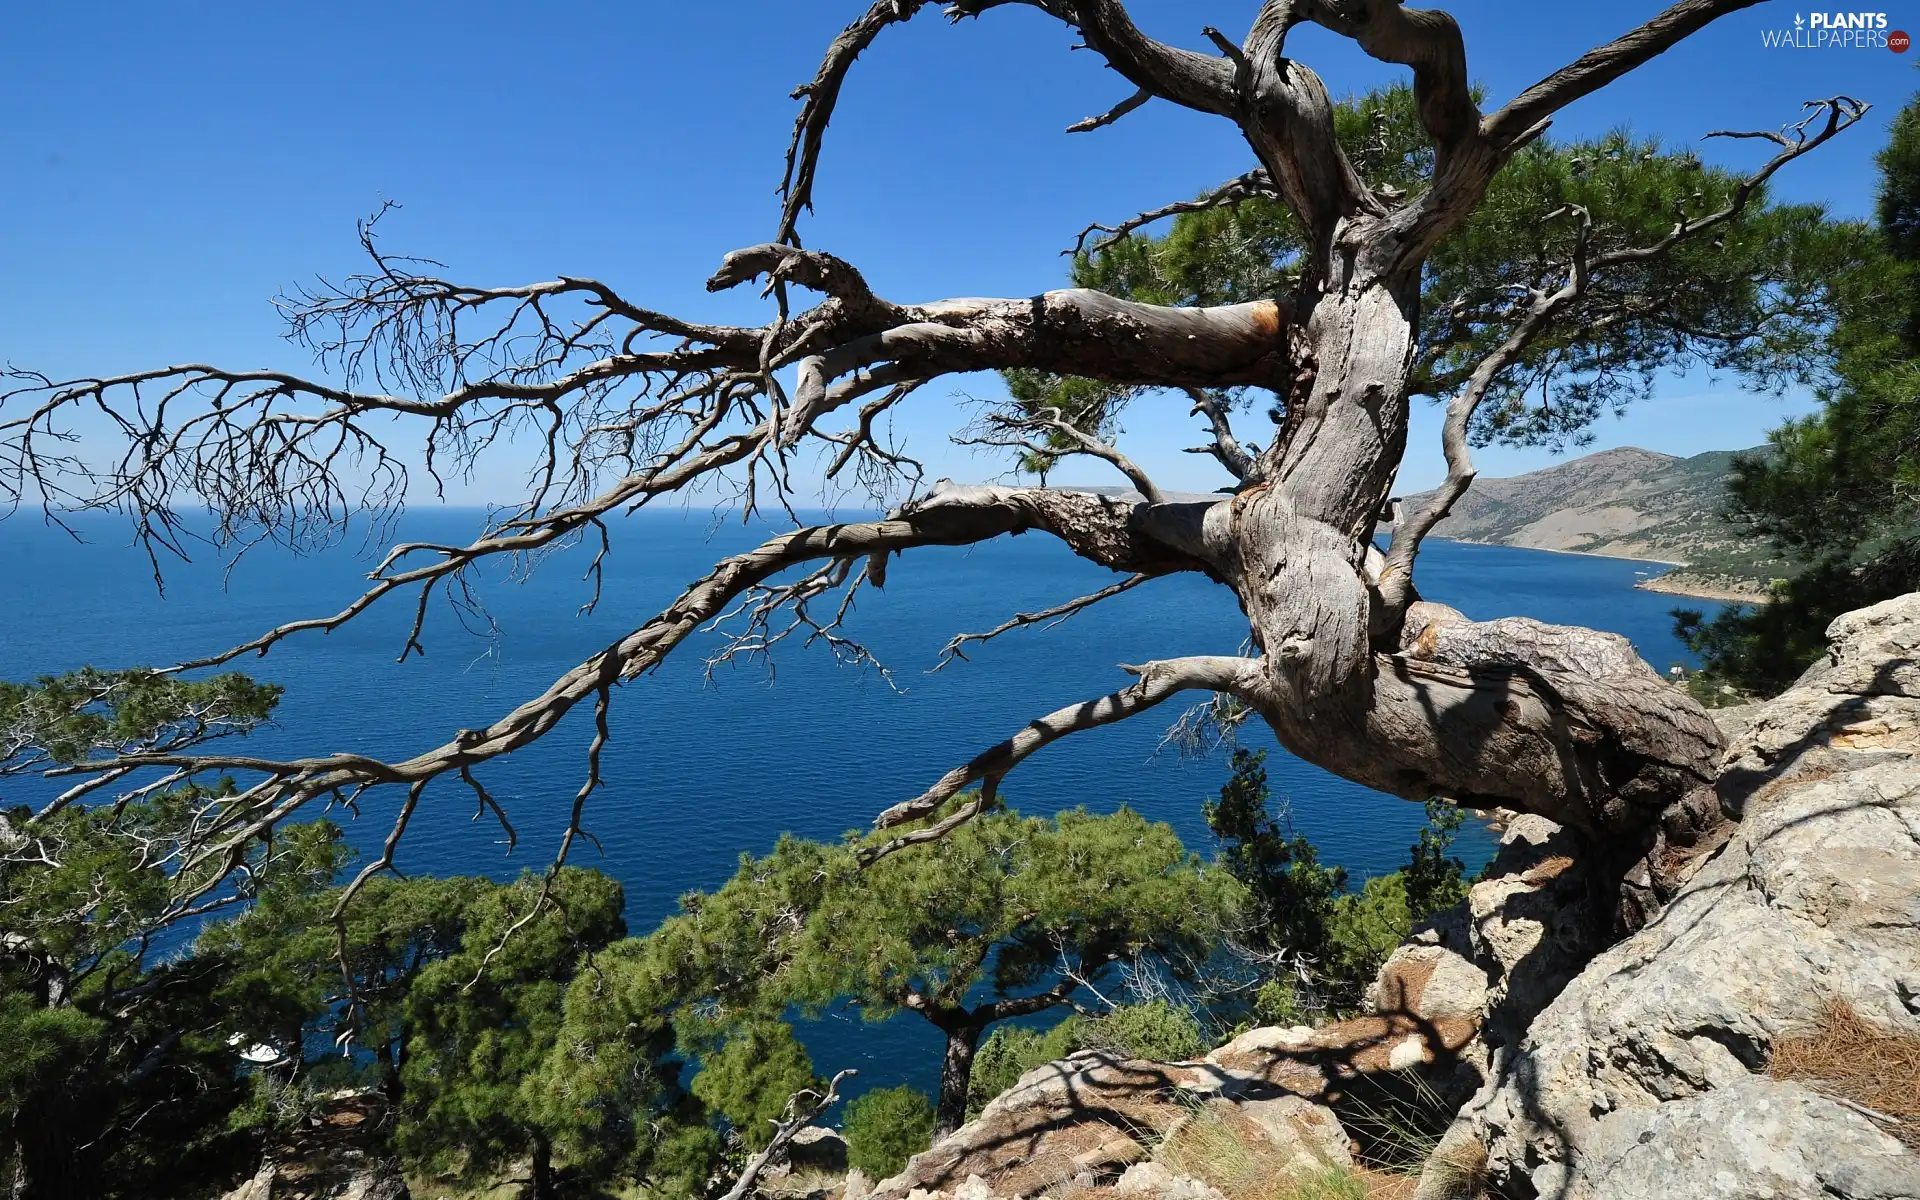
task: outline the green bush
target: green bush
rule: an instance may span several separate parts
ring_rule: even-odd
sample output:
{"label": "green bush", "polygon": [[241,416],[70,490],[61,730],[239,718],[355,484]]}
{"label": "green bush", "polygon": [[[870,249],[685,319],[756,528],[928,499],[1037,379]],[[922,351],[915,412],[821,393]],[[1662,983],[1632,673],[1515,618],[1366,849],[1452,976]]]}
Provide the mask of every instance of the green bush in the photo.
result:
{"label": "green bush", "polygon": [[1367,880],[1359,892],[1343,895],[1337,901],[1328,924],[1328,939],[1320,969],[1335,985],[1335,1001],[1343,1008],[1357,1004],[1388,955],[1411,933],[1413,921],[1408,902],[1405,876],[1401,871]]}
{"label": "green bush", "polygon": [[912,1156],[927,1148],[931,1141],[934,1125],[934,1109],[928,1095],[907,1086],[873,1090],[853,1101],[848,1107],[841,1132],[848,1145],[848,1164],[878,1181],[898,1173]]}
{"label": "green bush", "polygon": [[1143,1004],[1120,1006],[1105,1015],[1082,1024],[1078,1032],[1076,1049],[1103,1050],[1126,1057],[1173,1061],[1199,1057],[1207,1048],[1205,1037],[1198,1020],[1190,1010],[1162,999]]}
{"label": "green bush", "polygon": [[692,1079],[690,1091],[711,1110],[724,1116],[749,1150],[758,1151],[768,1144],[791,1096],[802,1089],[819,1087],[810,1059],[786,1022],[762,1019],[745,1022],[725,1033],[721,1046],[702,1057],[698,1073]]}
{"label": "green bush", "polygon": [[1411,848],[1408,866],[1403,871],[1409,916],[1414,921],[1420,921],[1467,899],[1467,886],[1463,861],[1449,853],[1454,840],[1467,819],[1464,811],[1444,801],[1435,799],[1426,802],[1427,825],[1420,831],[1417,843]]}
{"label": "green bush", "polygon": [[1308,1023],[1315,1015],[1315,1010],[1303,1002],[1297,982],[1289,976],[1279,976],[1265,980],[1256,993],[1253,1008],[1253,1017],[1255,1025],[1290,1027]]}

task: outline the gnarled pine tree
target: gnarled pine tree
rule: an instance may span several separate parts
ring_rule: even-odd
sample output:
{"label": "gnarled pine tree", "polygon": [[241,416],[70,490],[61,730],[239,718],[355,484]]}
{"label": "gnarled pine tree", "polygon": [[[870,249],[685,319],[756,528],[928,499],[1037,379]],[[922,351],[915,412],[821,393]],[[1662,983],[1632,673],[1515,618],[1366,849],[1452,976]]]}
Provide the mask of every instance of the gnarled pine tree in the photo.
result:
{"label": "gnarled pine tree", "polygon": [[[1515,618],[1478,623],[1420,598],[1412,581],[1423,537],[1472,482],[1471,431],[1529,421],[1528,387],[1570,379],[1572,397],[1608,396],[1622,377],[1686,354],[1743,367],[1789,355],[1820,322],[1817,290],[1732,271],[1711,279],[1714,254],[1771,235],[1750,219],[1770,175],[1857,121],[1865,106],[1837,97],[1771,138],[1778,153],[1747,178],[1699,170],[1696,188],[1590,187],[1594,171],[1540,141],[1554,115],[1753,0],[1682,0],[1483,114],[1454,19],[1387,0],[1266,0],[1242,41],[1207,28],[1211,52],[1179,48],[1143,34],[1117,0],[1019,0],[1063,22],[1137,90],[1082,131],[1158,101],[1231,121],[1244,136],[1255,165],[1219,192],[1166,213],[1258,200],[1283,213],[1287,230],[1264,290],[1227,298],[1130,299],[1084,286],[1024,298],[901,302],[875,294],[855,265],[800,242],[832,116],[856,57],[925,0],[879,0],[832,42],[816,77],[803,86],[774,240],[726,255],[708,289],[763,281],[774,316],[755,328],[698,323],[641,307],[603,281],[569,276],[518,287],[469,287],[366,243],[371,271],[290,301],[291,336],[318,351],[339,382],[197,364],[66,381],[25,374],[0,401],[0,466],[19,499],[127,510],[156,553],[175,541],[185,501],[210,504],[223,535],[297,538],[403,494],[404,466],[381,441],[394,415],[423,422],[429,468],[465,463],[512,438],[545,448],[526,500],[468,545],[394,545],[364,595],[339,613],[290,623],[181,670],[202,670],[350,620],[394,592],[415,598],[414,650],[432,593],[483,560],[589,538],[605,550],[608,515],[702,485],[734,486],[748,507],[789,489],[789,463],[808,446],[823,452],[828,474],[883,484],[903,463],[876,433],[876,419],[940,376],[986,369],[1029,372],[992,432],[1041,453],[1093,453],[1126,474],[1139,494],[941,484],[878,520],[796,528],[718,564],[669,606],[495,721],[397,762],[351,753],[290,760],[152,750],[99,757],[76,769],[116,781],[135,769],[246,772],[191,861],[236,862],[246,844],[314,798],[388,786],[406,791],[387,855],[428,787],[443,779],[498,812],[481,779],[485,762],[541,738],[577,705],[590,704],[598,730],[560,859],[596,786],[612,696],[722,613],[747,623],[742,650],[794,629],[854,654],[829,593],[884,584],[892,555],[1034,531],[1132,578],[1197,571],[1234,592],[1250,622],[1250,654],[1177,658],[1128,667],[1133,683],[1045,714],[877,819],[901,835],[877,853],[929,839],[992,802],[999,778],[1057,738],[1134,717],[1183,692],[1216,693],[1267,722],[1288,751],[1347,778],[1405,798],[1535,811],[1583,831],[1641,888],[1663,885],[1661,840],[1687,841],[1718,816],[1706,787],[1722,740],[1709,718],[1614,636]],[[1214,501],[1173,502],[1103,434],[1102,405],[1142,389],[1186,391],[1238,489]],[[1290,30],[1314,23],[1413,73],[1407,124],[1419,143],[1354,151],[1320,76],[1285,52]],[[1446,482],[1432,506],[1399,519],[1383,553],[1374,540],[1404,450],[1414,396],[1446,396]],[[1263,446],[1236,438],[1226,391],[1266,393],[1275,423]],[[126,439],[119,457],[67,439],[77,413],[105,410]],[[1502,180],[1513,180],[1499,228],[1473,224]],[[1512,253],[1446,256],[1446,247],[1517,237]],[[947,15],[972,19],[1013,0],[954,0]],[[982,798],[927,824],[950,798],[977,786]],[[1047,399],[1064,393],[1087,401],[1072,413]]]}

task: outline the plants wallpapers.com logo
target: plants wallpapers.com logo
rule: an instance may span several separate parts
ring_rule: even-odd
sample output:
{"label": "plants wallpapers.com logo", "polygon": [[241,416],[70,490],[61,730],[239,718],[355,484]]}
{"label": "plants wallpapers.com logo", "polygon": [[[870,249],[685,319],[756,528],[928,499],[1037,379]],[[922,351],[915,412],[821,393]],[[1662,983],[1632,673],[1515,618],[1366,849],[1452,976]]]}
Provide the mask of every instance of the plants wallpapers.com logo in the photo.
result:
{"label": "plants wallpapers.com logo", "polygon": [[1763,46],[1773,49],[1834,50],[1890,50],[1895,53],[1904,53],[1910,48],[1911,38],[1903,30],[1892,28],[1886,12],[1795,12],[1793,26],[1762,30]]}

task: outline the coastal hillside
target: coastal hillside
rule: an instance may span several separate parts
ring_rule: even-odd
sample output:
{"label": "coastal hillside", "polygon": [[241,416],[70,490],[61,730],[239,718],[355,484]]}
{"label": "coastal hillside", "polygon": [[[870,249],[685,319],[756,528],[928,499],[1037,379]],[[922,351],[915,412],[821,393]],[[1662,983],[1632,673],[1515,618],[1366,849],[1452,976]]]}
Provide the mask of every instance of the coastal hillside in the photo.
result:
{"label": "coastal hillside", "polygon": [[[1632,447],[1603,451],[1512,478],[1479,478],[1434,535],[1469,542],[1575,552],[1675,563],[1677,568],[1642,586],[1682,594],[1744,598],[1761,595],[1768,581],[1787,572],[1787,565],[1766,543],[1739,530],[1722,515],[1727,480],[1736,451],[1716,451],[1683,458]],[[1404,505],[1417,508],[1431,492],[1403,497]]]}

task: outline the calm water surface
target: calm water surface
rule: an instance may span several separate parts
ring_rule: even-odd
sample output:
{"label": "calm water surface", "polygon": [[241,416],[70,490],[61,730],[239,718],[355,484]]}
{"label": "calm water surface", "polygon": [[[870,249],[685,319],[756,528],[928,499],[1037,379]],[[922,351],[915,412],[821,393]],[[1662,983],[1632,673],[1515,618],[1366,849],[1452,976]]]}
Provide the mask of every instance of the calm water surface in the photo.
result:
{"label": "calm water surface", "polygon": [[[1038,715],[1126,684],[1116,664],[1187,654],[1236,652],[1248,630],[1230,592],[1195,575],[1155,581],[1048,630],[1012,632],[937,673],[928,673],[946,639],[1097,589],[1117,578],[1037,533],[965,549],[921,548],[893,561],[886,591],[862,593],[849,629],[893,669],[893,686],[873,671],[838,667],[823,648],[784,643],[771,664],[703,671],[713,637],[692,638],[660,669],[616,693],[604,780],[586,821],[602,850],[576,849],[575,863],[602,868],[625,885],[631,930],[642,933],[673,911],[679,894],[723,882],[743,852],[764,852],[782,831],[834,839]],[[519,579],[496,571],[480,589],[494,632],[436,602],[426,632],[427,657],[395,663],[412,603],[398,596],[332,635],[304,634],[236,667],[287,687],[275,726],[250,737],[246,751],[290,756],[348,750],[401,758],[442,742],[456,728],[484,726],[656,612],[723,555],[756,544],[766,531],[691,513],[657,512],[630,517],[616,533],[598,609],[581,617],[587,552],[556,554]],[[357,594],[371,565],[357,539],[305,558],[262,547],[227,573],[218,553],[169,567],[163,596],[119,524],[88,524],[84,544],[22,516],[0,523],[0,678],[17,679],[89,665],[164,664],[226,648],[287,620],[333,612]],[[1643,563],[1433,541],[1417,569],[1422,593],[1479,619],[1518,614],[1624,634],[1656,668],[1690,660],[1670,630],[1673,606],[1719,607],[1633,589]],[[582,775],[591,722],[584,705],[543,742],[477,772],[522,831],[520,850],[506,857],[495,825],[474,821],[472,795],[456,782],[428,790],[398,860],[407,872],[512,874],[547,863]],[[1133,721],[1072,737],[1041,752],[1008,776],[1003,794],[1028,813],[1126,805],[1175,826],[1191,848],[1211,850],[1199,806],[1226,778],[1223,756],[1193,762],[1155,751],[1179,701]],[[1274,750],[1267,767],[1298,828],[1357,878],[1397,868],[1423,821],[1421,808],[1338,779]],[[860,1029],[857,1016],[830,1015],[807,1031],[818,1069],[862,1068],[862,1087],[937,1081],[937,1036],[915,1017]],[[477,512],[438,509],[407,516],[407,540],[466,542],[480,523]],[[371,847],[385,834],[397,795],[365,802],[351,839]],[[1473,868],[1488,854],[1487,835],[1472,827],[1460,847]],[[1245,744],[1273,747],[1263,728]],[[33,799],[15,785],[9,803]]]}

